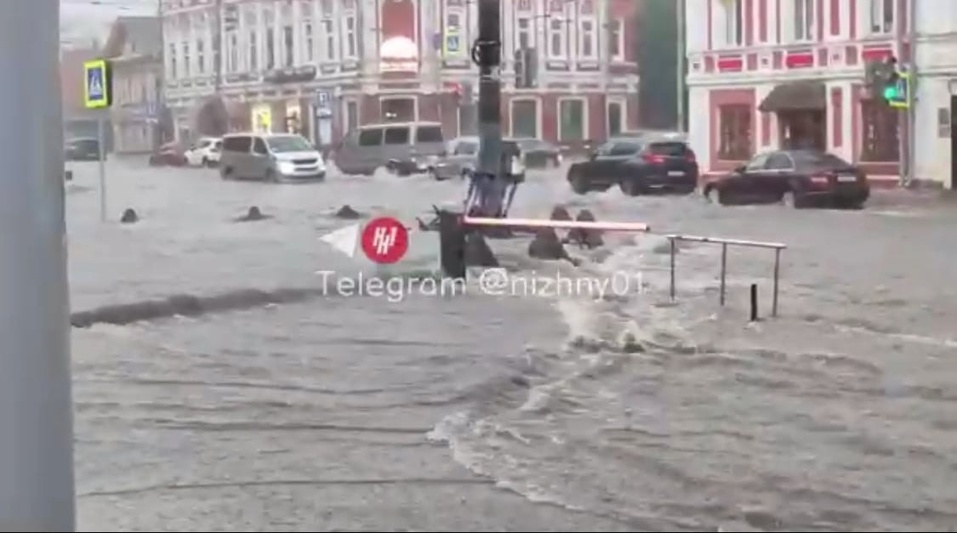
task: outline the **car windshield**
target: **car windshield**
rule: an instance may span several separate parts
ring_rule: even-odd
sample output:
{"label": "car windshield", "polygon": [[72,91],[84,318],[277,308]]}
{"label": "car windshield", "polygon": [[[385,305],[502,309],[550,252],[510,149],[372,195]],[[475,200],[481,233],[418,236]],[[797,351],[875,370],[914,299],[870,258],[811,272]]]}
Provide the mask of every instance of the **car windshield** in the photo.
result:
{"label": "car windshield", "polygon": [[798,151],[790,153],[798,168],[835,168],[852,166],[849,163],[836,155],[824,152],[808,151]]}
{"label": "car windshield", "polygon": [[277,153],[291,152],[310,151],[314,150],[313,146],[308,143],[303,137],[295,135],[283,136],[267,137],[267,144],[271,151]]}

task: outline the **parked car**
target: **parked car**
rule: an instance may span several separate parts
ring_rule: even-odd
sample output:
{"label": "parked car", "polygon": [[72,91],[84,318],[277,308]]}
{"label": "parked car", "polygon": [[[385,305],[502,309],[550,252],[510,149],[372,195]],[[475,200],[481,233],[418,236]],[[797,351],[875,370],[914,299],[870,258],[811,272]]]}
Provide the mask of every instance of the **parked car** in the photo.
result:
{"label": "parked car", "polygon": [[186,150],[184,154],[190,166],[198,166],[213,167],[218,163],[220,154],[219,147],[221,147],[221,139],[210,137],[203,137],[196,142],[193,146]]}
{"label": "parked car", "polygon": [[186,166],[188,162],[183,149],[177,142],[171,142],[162,145],[150,156],[148,164],[151,166],[173,166],[177,167]]}
{"label": "parked car", "polygon": [[556,146],[543,140],[531,138],[517,138],[516,141],[519,145],[522,151],[524,164],[526,168],[552,168],[559,167],[562,162],[562,157],[560,149]]}
{"label": "parked car", "polygon": [[[100,144],[98,139],[94,138],[74,138],[67,141],[64,148],[65,161],[98,161],[100,157]],[[104,153],[102,158],[106,159],[106,154]]]}
{"label": "parked car", "polygon": [[622,192],[630,196],[655,192],[666,192],[689,194],[696,189],[698,177],[698,167],[693,150],[682,140],[676,140],[666,136],[643,135],[639,137],[617,137],[602,145],[585,161],[572,164],[567,173],[567,179],[573,191],[581,195],[594,190],[605,190],[617,184]]}
{"label": "parked car", "polygon": [[350,174],[372,175],[377,169],[382,168],[401,176],[427,171],[445,151],[446,145],[442,130],[441,124],[436,122],[390,122],[362,126],[345,137],[335,152],[335,163],[342,172]]}
{"label": "parked car", "polygon": [[797,208],[824,205],[852,208],[861,208],[869,197],[870,190],[866,175],[861,169],[833,154],[818,150],[780,150],[761,153],[734,171],[704,185],[702,192],[710,201],[724,205],[779,202]]}
{"label": "parked car", "polygon": [[[436,180],[445,180],[459,177],[464,178],[470,176],[478,166],[479,137],[471,136],[455,138],[450,141],[444,155],[438,156],[433,165],[427,169],[429,174]],[[511,175],[521,181],[525,179],[525,172],[524,155],[518,141],[510,139],[503,139],[503,151],[511,155],[509,170]]]}
{"label": "parked car", "polygon": [[223,179],[256,180],[278,182],[321,180],[325,178],[326,172],[325,162],[318,150],[305,138],[297,134],[275,133],[237,133],[223,136],[220,166],[220,174]]}

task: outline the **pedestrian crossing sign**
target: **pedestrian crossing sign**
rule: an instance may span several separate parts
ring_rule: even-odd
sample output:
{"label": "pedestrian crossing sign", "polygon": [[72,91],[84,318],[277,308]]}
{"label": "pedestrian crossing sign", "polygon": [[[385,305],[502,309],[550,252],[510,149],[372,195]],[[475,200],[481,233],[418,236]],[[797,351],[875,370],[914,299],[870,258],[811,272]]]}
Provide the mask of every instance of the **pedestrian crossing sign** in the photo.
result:
{"label": "pedestrian crossing sign", "polygon": [[84,62],[84,95],[85,107],[89,109],[107,108],[110,107],[112,100],[111,74],[108,62],[104,59],[99,59]]}

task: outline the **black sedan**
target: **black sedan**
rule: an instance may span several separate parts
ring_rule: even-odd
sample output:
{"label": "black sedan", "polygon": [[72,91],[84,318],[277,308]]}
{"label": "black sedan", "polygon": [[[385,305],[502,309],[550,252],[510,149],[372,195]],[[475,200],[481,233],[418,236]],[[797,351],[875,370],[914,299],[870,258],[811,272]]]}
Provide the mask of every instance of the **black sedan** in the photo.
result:
{"label": "black sedan", "polygon": [[562,162],[562,156],[559,148],[545,141],[532,138],[515,139],[519,146],[523,155],[523,160],[526,168],[530,169],[547,168],[554,168],[560,166]]}
{"label": "black sedan", "polygon": [[765,152],[757,155],[750,161],[733,172],[703,186],[703,193],[710,201],[725,205],[779,202],[792,207],[830,206],[860,209],[869,197],[870,190],[866,175],[857,167],[830,153],[814,150],[785,150]]}
{"label": "black sedan", "polygon": [[99,141],[95,138],[75,138],[65,142],[64,153],[66,161],[98,161],[100,157],[100,146]]}
{"label": "black sedan", "polygon": [[696,189],[698,177],[698,167],[693,150],[682,140],[676,140],[668,136],[642,136],[638,137],[616,137],[598,148],[586,161],[573,164],[569,169],[567,179],[573,191],[581,195],[594,190],[604,191],[616,184],[628,196],[658,192],[689,194]]}

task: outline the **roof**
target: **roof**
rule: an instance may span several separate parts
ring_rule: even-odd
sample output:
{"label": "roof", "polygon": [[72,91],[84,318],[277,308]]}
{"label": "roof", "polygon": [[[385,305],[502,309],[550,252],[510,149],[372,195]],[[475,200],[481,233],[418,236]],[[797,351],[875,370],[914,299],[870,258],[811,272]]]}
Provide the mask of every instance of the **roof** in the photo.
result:
{"label": "roof", "polygon": [[825,110],[827,106],[826,95],[826,87],[824,82],[813,80],[782,83],[774,87],[759,105],[759,111],[764,112],[798,111],[805,110]]}
{"label": "roof", "polygon": [[162,52],[162,30],[160,18],[150,16],[125,16],[118,17],[111,28],[110,35],[104,48],[104,56],[111,58],[136,55],[154,56],[159,57]]}
{"label": "roof", "polygon": [[376,128],[396,127],[415,126],[436,126],[441,127],[441,123],[429,121],[409,121],[405,122],[387,122],[364,125],[357,129],[362,130]]}

